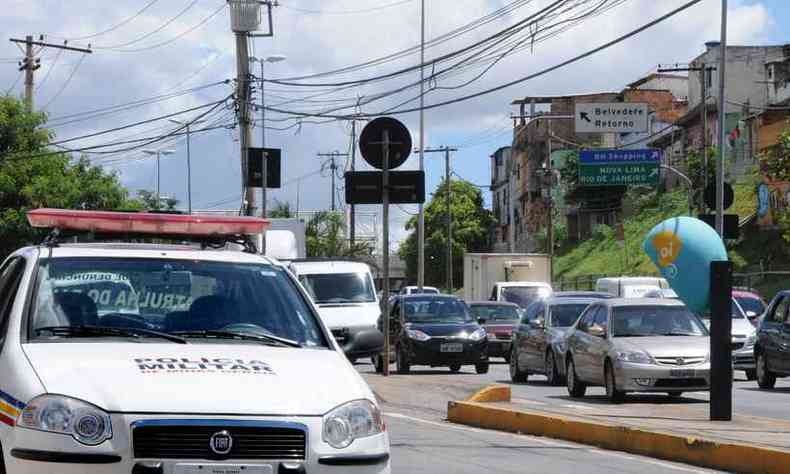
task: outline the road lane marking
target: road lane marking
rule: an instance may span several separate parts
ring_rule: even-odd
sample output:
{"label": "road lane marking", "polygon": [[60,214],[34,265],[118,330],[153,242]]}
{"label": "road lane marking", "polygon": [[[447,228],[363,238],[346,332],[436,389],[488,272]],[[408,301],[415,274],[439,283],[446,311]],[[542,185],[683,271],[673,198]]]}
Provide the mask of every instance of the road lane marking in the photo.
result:
{"label": "road lane marking", "polygon": [[384,412],[383,416],[405,420],[445,429],[475,433],[493,435],[523,440],[527,438],[531,441],[548,446],[559,447],[574,447],[579,446],[580,450],[599,455],[617,457],[634,461],[647,463],[669,469],[696,474],[709,474],[716,471],[698,469],[691,467],[681,466],[672,463],[641,456],[634,456],[614,451],[598,449],[599,448],[588,448],[583,445],[552,440],[527,434],[519,434],[483,429],[448,423],[433,421],[398,413]]}
{"label": "road lane marking", "polygon": [[594,410],[595,408],[596,407],[582,405],[572,404],[564,404],[563,407],[575,409],[586,410]]}

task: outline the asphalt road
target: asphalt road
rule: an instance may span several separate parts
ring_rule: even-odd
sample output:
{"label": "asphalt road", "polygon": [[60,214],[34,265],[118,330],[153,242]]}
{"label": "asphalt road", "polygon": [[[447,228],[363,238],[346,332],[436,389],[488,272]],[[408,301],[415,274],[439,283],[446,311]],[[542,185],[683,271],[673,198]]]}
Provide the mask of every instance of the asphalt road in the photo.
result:
{"label": "asphalt road", "polygon": [[[715,471],[550,439],[485,430],[451,424],[445,422],[447,401],[468,397],[486,384],[507,380],[507,366],[495,364],[487,375],[479,375],[468,369],[459,374],[451,374],[445,369],[418,370],[409,375],[393,375],[387,378],[376,375],[370,365],[361,364],[357,366],[379,398],[384,411],[392,444],[392,465],[394,474],[419,473],[516,473],[533,472],[586,474],[607,473],[709,473]],[[527,389],[531,386],[518,386],[515,390]]]}

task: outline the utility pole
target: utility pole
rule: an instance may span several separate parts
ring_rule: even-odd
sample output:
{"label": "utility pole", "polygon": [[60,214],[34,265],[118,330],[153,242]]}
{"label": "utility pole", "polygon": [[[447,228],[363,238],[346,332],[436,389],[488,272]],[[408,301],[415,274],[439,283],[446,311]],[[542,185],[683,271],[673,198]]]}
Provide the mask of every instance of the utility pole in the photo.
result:
{"label": "utility pole", "polygon": [[[425,59],[425,22],[426,24],[425,0],[421,0],[421,26],[420,61],[420,127],[419,150],[419,170],[424,172],[424,153],[425,121],[424,101],[425,91],[425,73],[424,69]],[[418,287],[421,292],[424,286],[425,266],[425,222],[424,203],[418,205],[417,241],[418,249]]]}
{"label": "utility pole", "polygon": [[[88,48],[69,47],[65,41],[63,45],[48,43],[43,41],[44,37],[41,36],[39,41],[34,41],[32,35],[27,35],[25,39],[10,38],[10,41],[18,45],[25,45],[24,50],[25,58],[20,64],[19,71],[25,71],[25,99],[26,111],[33,112],[34,72],[40,68],[40,59],[34,57],[37,53],[46,48],[51,48],[70,51],[79,52],[86,54],[91,54],[92,50]],[[38,52],[34,51],[34,46],[40,46]]]}
{"label": "utility pole", "polygon": [[[351,158],[351,162],[350,169],[352,172],[356,171],[356,161],[357,139],[356,125],[357,121],[366,120],[355,116],[351,121],[352,125],[352,135]],[[356,242],[356,213],[355,204],[350,204],[349,223],[349,231],[350,245],[354,246]]]}
{"label": "utility pole", "polygon": [[247,32],[235,32],[236,38],[237,68],[237,93],[239,113],[240,141],[240,151],[243,185],[245,192],[245,204],[244,215],[254,216],[255,204],[255,195],[254,188],[249,185],[248,167],[249,155],[249,148],[252,141],[252,135],[250,115],[250,83],[248,37]]}
{"label": "utility pole", "polygon": [[437,148],[422,149],[424,153],[444,153],[445,159],[445,180],[447,188],[446,205],[446,235],[447,239],[446,246],[446,285],[448,293],[452,293],[454,288],[453,273],[452,217],[451,206],[452,196],[450,176],[451,176],[450,157],[450,153],[458,151],[458,148],[444,146]]}
{"label": "utility pole", "polygon": [[726,99],[725,95],[726,77],[727,22],[727,13],[728,4],[727,0],[722,0],[721,25],[721,34],[718,78],[719,82],[718,127],[719,142],[718,143],[718,157],[716,171],[716,230],[723,239],[724,237],[724,169],[726,133]]}
{"label": "utility pole", "polygon": [[322,164],[322,169],[328,163],[330,168],[331,174],[331,209],[334,213],[336,210],[335,181],[337,166],[336,162],[336,158],[341,157],[347,157],[350,155],[347,153],[340,153],[337,151],[329,153],[318,153],[317,156],[321,158],[327,158],[329,159]]}

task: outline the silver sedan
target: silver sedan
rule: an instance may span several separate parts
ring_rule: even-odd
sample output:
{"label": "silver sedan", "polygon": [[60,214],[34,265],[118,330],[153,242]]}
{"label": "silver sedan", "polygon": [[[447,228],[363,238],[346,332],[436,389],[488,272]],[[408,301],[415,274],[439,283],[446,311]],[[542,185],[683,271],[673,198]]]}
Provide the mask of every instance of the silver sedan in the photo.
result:
{"label": "silver sedan", "polygon": [[705,325],[679,301],[666,299],[610,299],[591,304],[572,327],[567,339],[566,368],[568,393],[573,397],[583,397],[588,386],[605,386],[608,399],[616,403],[622,402],[627,392],[664,392],[673,397],[679,396],[685,391],[709,390],[710,382],[709,336]]}

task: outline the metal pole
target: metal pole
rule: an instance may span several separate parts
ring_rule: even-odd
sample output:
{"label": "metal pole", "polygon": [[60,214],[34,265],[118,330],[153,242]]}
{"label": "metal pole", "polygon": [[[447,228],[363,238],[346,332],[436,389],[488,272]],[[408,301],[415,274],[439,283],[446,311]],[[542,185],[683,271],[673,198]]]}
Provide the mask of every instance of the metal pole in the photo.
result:
{"label": "metal pole", "polygon": [[188,184],[188,214],[192,215],[192,193],[191,170],[191,162],[190,137],[191,139],[190,130],[190,124],[188,123],[186,124],[187,138],[187,162]]}
{"label": "metal pole", "polygon": [[389,310],[390,285],[389,278],[390,276],[389,247],[389,154],[390,142],[389,131],[384,129],[382,139],[383,170],[382,187],[383,192],[382,201],[383,205],[382,214],[383,218],[382,251],[383,280],[382,284],[384,308],[382,313],[384,338],[384,351],[382,363],[383,367],[383,376],[389,376],[390,338],[390,319]]}
{"label": "metal pole", "polygon": [[450,151],[449,147],[445,147],[445,162],[446,174],[445,176],[447,189],[446,194],[447,231],[447,274],[446,281],[448,294],[452,294],[454,286],[453,277],[453,255],[452,232],[452,215],[451,206],[452,196],[450,170]]}
{"label": "metal pole", "polygon": [[27,112],[33,112],[33,99],[34,81],[35,61],[33,49],[33,35],[27,35],[25,42],[26,46],[25,62],[25,103]]}
{"label": "metal pole", "polygon": [[716,185],[716,229],[720,236],[724,237],[724,171],[725,149],[726,134],[725,127],[726,123],[725,102],[726,62],[727,34],[727,0],[722,0],[721,25],[721,39],[718,78],[719,80],[719,107],[718,118],[719,136],[718,153]]}
{"label": "metal pole", "polygon": [[[703,62],[702,67],[701,93],[702,95],[702,115],[701,120],[702,126],[701,149],[701,154],[700,158],[704,161],[703,170],[704,176],[703,181],[704,185],[703,189],[707,188],[709,179],[709,161],[707,153],[707,97],[708,93],[707,86],[707,66]],[[704,200],[701,193],[700,198],[700,208],[702,208]]]}
{"label": "metal pole", "polygon": [[331,158],[331,164],[330,168],[331,174],[331,206],[332,212],[336,212],[335,191],[335,171],[336,167],[334,154]]}
{"label": "metal pole", "polygon": [[[355,244],[356,238],[356,219],[355,204],[350,204],[349,225],[349,229],[350,245],[352,248]],[[350,168],[353,173],[355,171],[356,149],[356,117],[352,121],[352,139],[351,162]]]}
{"label": "metal pole", "polygon": [[553,179],[552,146],[552,121],[548,120],[548,162],[547,167],[549,175],[547,212],[548,210],[547,237],[550,273],[550,281],[553,281],[554,232],[553,223],[553,199],[552,195]]}
{"label": "metal pole", "polygon": [[247,186],[248,180],[248,170],[249,148],[252,138],[249,115],[249,64],[248,37],[246,33],[242,32],[236,32],[237,73],[237,96],[239,108],[240,144],[240,153],[242,184],[242,188],[245,192],[246,205],[244,211],[245,215],[253,215],[255,207],[255,190],[251,186]]}
{"label": "metal pole", "polygon": [[[425,0],[421,0],[421,22],[420,75],[421,79],[420,86],[420,137],[419,170],[424,171],[424,152],[425,120],[424,114],[425,76],[424,66],[425,60]],[[418,286],[421,291],[425,283],[425,221],[424,204],[420,203],[418,207],[418,224],[417,229],[418,259]]]}
{"label": "metal pole", "polygon": [[156,195],[156,204],[157,210],[161,203],[160,196],[160,151],[157,151],[156,154],[157,171],[156,176],[157,174]]}
{"label": "metal pole", "polygon": [[265,149],[266,145],[265,132],[265,119],[264,76],[264,66],[265,60],[260,60],[260,66],[261,76],[260,80],[261,96],[260,100],[261,106],[261,148],[264,149],[262,153],[262,190],[261,215],[264,219],[267,217],[267,195],[268,173],[268,157]]}

